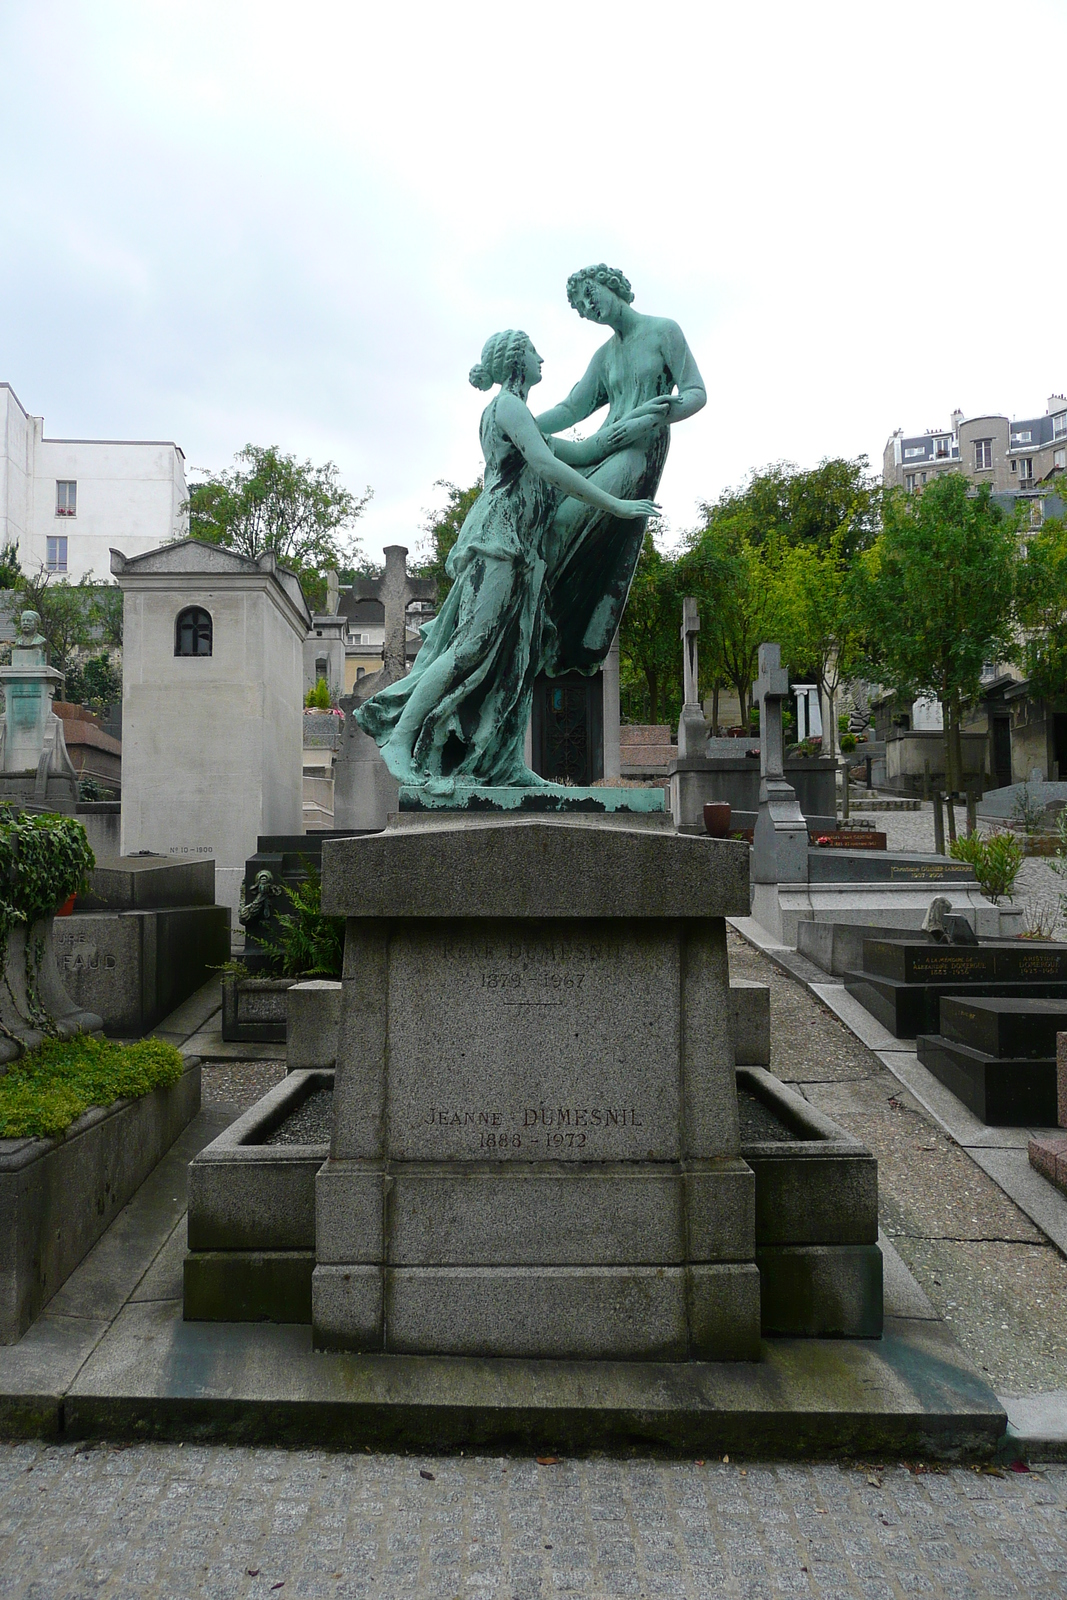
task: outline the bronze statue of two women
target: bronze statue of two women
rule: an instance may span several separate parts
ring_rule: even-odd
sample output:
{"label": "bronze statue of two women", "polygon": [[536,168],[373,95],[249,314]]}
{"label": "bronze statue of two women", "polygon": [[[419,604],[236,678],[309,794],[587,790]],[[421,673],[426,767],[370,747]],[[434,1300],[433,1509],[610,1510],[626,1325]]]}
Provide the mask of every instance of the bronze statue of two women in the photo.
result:
{"label": "bronze statue of two women", "polygon": [[[613,329],[566,400],[534,419],[525,400],[541,376],[541,359],[525,332],[509,330],[489,338],[469,379],[479,389],[501,386],[481,417],[480,436],[485,462],[484,488],[465,521],[445,568],[455,581],[437,617],[422,628],[422,645],[410,674],[382,690],[354,712],[361,727],[375,738],[393,775],[440,796],[468,786],[542,787],[544,782],[524,764],[524,743],[536,674],[596,670],[612,644],[622,614],[667,454],[671,424],[693,415],[707,400],[696,364],[677,323],[634,312],[629,281],[602,263],[571,275],[567,296],[580,316]],[[597,432],[582,442],[556,437],[607,404],[609,413]]]}

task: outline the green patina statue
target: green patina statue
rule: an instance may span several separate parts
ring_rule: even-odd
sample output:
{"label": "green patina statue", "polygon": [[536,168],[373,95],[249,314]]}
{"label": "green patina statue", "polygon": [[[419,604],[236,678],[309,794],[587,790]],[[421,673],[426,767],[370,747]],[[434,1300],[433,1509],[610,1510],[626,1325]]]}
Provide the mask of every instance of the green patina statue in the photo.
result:
{"label": "green patina statue", "polygon": [[[600,263],[572,274],[567,283],[568,300],[582,318],[611,327],[613,336],[598,348],[586,371],[564,402],[537,417],[538,428],[548,436],[575,426],[607,403],[608,417],[592,438],[577,444],[551,443],[562,457],[611,494],[626,498],[656,496],[667,454],[671,424],[687,419],[706,405],[706,389],[680,327],[672,320],[634,312],[631,284],[620,271]],[[620,623],[644,537],[645,522],[606,513],[589,502],[568,496],[559,504],[548,543],[547,608],[553,627],[541,668],[554,676],[573,669],[591,673],[602,664]],[[622,447],[601,442],[624,419],[639,428]]]}
{"label": "green patina statue", "polygon": [[[425,786],[431,795],[448,796],[461,787],[552,787],[526,766],[523,752],[535,678],[539,671],[596,670],[612,642],[625,602],[665,459],[671,422],[689,416],[705,403],[705,390],[684,338],[675,323],[634,313],[630,286],[622,274],[600,265],[573,275],[567,293],[581,316],[612,326],[613,332],[567,400],[535,421],[525,402],[541,375],[541,359],[525,332],[508,330],[489,339],[469,379],[476,388],[502,387],[481,418],[480,437],[486,464],[483,491],[468,515],[445,568],[455,581],[438,616],[421,629],[423,643],[410,673],[356,708],[356,721],[376,740],[389,770],[404,784]],[[552,438],[607,403],[610,409],[604,424],[588,441]]]}

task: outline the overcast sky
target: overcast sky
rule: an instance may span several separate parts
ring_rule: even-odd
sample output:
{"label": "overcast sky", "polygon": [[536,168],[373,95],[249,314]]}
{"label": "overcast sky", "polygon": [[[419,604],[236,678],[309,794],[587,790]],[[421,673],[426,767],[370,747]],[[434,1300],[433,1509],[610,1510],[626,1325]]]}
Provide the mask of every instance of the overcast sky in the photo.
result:
{"label": "overcast sky", "polygon": [[637,308],[679,321],[708,383],[708,408],[676,429],[660,494],[673,536],[695,523],[697,505],[767,462],[866,453],[876,465],[891,430],[946,426],[951,410],[1043,414],[1049,393],[1067,388],[1062,310],[1066,208],[1063,191],[1066,0],[731,3],[440,3],[227,3],[0,0],[0,79],[6,132],[0,174],[0,373],[52,436],[174,438],[193,468],[222,469],[247,440],[335,461],[352,490],[375,490],[360,530],[369,555],[394,541],[416,547],[436,478],[469,483],[481,468],[476,425],[485,400],[465,380],[486,336],[504,327],[525,327],[546,359],[534,410],[556,403],[578,377],[603,334],[568,308],[564,280],[577,267],[604,259],[631,277]]}

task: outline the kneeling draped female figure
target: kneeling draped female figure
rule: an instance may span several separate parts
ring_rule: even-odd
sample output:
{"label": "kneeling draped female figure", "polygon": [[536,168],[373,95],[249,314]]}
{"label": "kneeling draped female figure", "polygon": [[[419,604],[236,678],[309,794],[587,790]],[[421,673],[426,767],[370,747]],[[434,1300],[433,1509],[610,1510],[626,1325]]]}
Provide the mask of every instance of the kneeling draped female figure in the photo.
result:
{"label": "kneeling draped female figure", "polygon": [[[658,509],[651,500],[620,500],[562,462],[540,432],[525,402],[529,389],[541,379],[541,358],[524,332],[508,330],[489,338],[469,379],[479,389],[502,386],[481,417],[480,438],[485,461],[484,489],[468,515],[445,567],[455,581],[438,616],[421,630],[423,642],[410,674],[382,690],[354,712],[359,725],[375,739],[391,772],[403,783],[428,785],[433,792],[447,794],[457,785],[536,786],[543,781],[525,766],[523,746],[531,705],[533,678],[545,653],[544,538],[564,493],[621,518],[647,517]],[[625,448],[638,424],[621,423],[604,433],[603,455]]]}

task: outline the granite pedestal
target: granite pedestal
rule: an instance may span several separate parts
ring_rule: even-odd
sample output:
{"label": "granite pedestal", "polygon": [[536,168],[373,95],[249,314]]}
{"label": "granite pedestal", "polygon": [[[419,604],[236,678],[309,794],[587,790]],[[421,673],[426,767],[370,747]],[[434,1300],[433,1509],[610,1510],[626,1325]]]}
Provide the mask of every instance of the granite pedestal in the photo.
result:
{"label": "granite pedestal", "polygon": [[753,1173],[739,1156],[732,1000],[729,991],[724,917],[748,911],[747,847],[735,842],[680,838],[638,817],[599,825],[595,813],[526,815],[466,812],[357,839],[326,841],[323,850],[323,909],[348,918],[331,1155],[317,1178],[316,1259],[312,1290],[313,1333],[319,1347],[436,1355],[640,1359],[756,1359],[761,1299],[755,1259]]}

